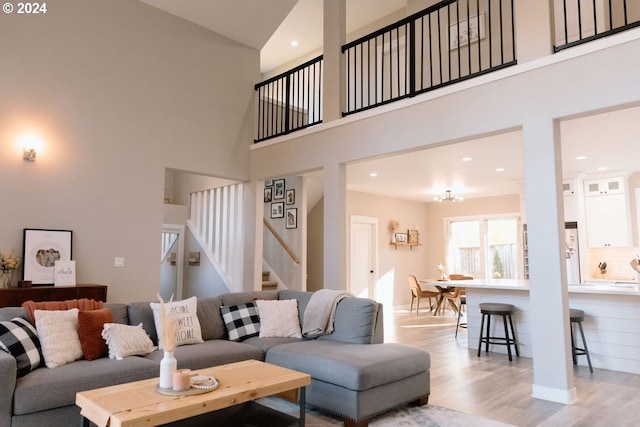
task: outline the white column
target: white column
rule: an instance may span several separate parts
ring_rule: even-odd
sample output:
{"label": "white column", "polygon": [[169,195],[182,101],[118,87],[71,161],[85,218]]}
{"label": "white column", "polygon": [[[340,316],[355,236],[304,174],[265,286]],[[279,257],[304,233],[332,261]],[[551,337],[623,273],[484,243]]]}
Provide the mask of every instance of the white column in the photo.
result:
{"label": "white column", "polygon": [[346,165],[342,164],[325,165],[324,172],[324,245],[323,254],[324,262],[323,271],[324,281],[323,288],[346,290],[346,191]]}
{"label": "white column", "polygon": [[575,402],[577,398],[573,376],[569,329],[568,298],[566,279],[563,202],[561,187],[562,180],[559,123],[535,111],[523,126],[525,166],[525,186],[527,206],[527,222],[530,275],[530,297],[534,380],[532,388],[532,397],[566,404]]}
{"label": "white column", "polygon": [[264,184],[264,180],[255,180],[246,184],[243,194],[244,206],[243,215],[246,221],[243,221],[245,225],[243,232],[244,245],[243,282],[236,287],[240,291],[252,291],[261,289],[263,251],[263,233],[264,227],[263,223],[264,209],[263,192]]}
{"label": "white column", "polygon": [[323,90],[322,94],[323,110],[323,122],[325,123],[342,118],[345,95],[344,64],[344,56],[340,48],[345,44],[346,36],[346,0],[324,0],[323,17],[324,50],[323,55],[324,60],[323,69]]}

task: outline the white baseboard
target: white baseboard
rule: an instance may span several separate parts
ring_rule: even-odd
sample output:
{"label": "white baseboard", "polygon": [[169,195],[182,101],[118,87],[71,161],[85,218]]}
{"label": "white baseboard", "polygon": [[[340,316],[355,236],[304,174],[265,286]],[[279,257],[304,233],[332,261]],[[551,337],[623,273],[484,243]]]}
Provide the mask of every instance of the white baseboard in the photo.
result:
{"label": "white baseboard", "polygon": [[560,403],[565,404],[575,404],[578,400],[577,392],[575,387],[568,390],[552,388],[533,384],[532,387],[532,397],[539,399]]}

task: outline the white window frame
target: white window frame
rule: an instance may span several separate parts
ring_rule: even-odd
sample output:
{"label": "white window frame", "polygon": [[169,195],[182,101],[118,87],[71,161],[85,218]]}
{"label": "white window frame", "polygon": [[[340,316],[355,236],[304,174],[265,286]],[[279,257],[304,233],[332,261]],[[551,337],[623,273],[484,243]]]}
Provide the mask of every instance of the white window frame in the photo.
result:
{"label": "white window frame", "polygon": [[[478,221],[480,229],[480,278],[485,279],[491,278],[487,274],[487,242],[486,238],[487,234],[486,223],[488,220],[503,219],[515,219],[518,221],[517,244],[519,249],[520,259],[518,263],[518,269],[517,278],[523,278],[523,263],[522,259],[523,249],[523,233],[522,220],[519,213],[513,213],[489,214],[464,216],[446,217],[443,218],[445,262],[449,265],[450,224],[453,222],[470,221]],[[451,274],[451,271],[446,272]]]}

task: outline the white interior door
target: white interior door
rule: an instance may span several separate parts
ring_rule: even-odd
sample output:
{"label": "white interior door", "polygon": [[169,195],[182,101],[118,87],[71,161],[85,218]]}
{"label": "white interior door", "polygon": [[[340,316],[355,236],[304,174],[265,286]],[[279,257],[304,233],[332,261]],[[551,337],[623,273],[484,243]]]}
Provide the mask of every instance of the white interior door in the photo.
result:
{"label": "white interior door", "polygon": [[374,217],[366,217],[352,215],[350,222],[350,284],[349,288],[350,292],[359,297],[363,297],[376,299],[375,290],[375,286],[377,279],[377,236],[378,220]]}

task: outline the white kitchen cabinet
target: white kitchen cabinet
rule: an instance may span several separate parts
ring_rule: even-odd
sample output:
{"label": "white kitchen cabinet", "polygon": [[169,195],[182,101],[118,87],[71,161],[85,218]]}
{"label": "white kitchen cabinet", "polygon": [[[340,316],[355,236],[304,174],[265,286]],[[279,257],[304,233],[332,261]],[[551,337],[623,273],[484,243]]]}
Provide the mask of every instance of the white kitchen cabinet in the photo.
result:
{"label": "white kitchen cabinet", "polygon": [[585,180],[584,184],[585,197],[594,196],[621,194],[625,194],[624,177],[615,177],[613,178],[604,178]]}
{"label": "white kitchen cabinet", "polygon": [[563,191],[564,213],[564,222],[578,222],[578,197],[576,193],[575,188],[576,181],[572,180],[570,181],[563,181]]}
{"label": "white kitchen cabinet", "polygon": [[586,230],[587,234],[587,243],[589,248],[604,247],[629,247],[633,246],[632,229],[630,223],[629,208],[625,194],[606,194],[601,196],[585,197]]}

